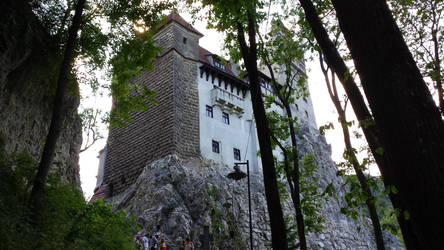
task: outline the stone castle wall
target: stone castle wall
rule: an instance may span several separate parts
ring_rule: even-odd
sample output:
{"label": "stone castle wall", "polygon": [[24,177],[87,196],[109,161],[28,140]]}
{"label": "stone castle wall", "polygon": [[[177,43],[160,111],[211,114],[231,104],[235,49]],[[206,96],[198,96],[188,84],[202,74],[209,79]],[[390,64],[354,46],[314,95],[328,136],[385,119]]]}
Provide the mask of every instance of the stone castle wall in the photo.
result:
{"label": "stone castle wall", "polygon": [[175,153],[181,156],[182,158],[195,157],[200,155],[199,126],[199,103],[197,83],[197,63],[183,57],[177,53],[174,61],[175,67],[174,75],[175,81],[174,91],[175,111],[174,129],[175,133]]}
{"label": "stone castle wall", "polygon": [[[123,128],[115,128],[110,131],[104,169],[104,184],[110,185],[111,195],[117,194],[125,190],[129,185],[133,184],[142,171],[146,163],[170,154],[178,154],[182,157],[199,156],[199,124],[197,82],[197,57],[192,57],[194,49],[179,44],[184,42],[179,35],[185,32],[181,27],[173,23],[162,30],[155,36],[156,43],[162,46],[162,51],[154,64],[154,70],[145,72],[142,76],[135,80],[136,83],[145,85],[156,92],[158,105],[150,105],[147,111],[133,113],[132,120]],[[197,39],[190,36],[187,40],[190,46],[197,44]],[[184,54],[190,56],[185,58]]]}

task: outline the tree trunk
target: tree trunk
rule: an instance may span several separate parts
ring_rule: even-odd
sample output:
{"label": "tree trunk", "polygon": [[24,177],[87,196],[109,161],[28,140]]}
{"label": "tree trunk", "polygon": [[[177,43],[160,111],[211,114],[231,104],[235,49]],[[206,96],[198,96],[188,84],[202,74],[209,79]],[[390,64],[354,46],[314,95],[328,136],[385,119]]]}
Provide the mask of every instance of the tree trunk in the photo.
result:
{"label": "tree trunk", "polygon": [[407,248],[412,249],[442,249],[442,225],[444,225],[444,173],[442,157],[444,153],[444,125],[439,111],[435,104],[395,22],[385,1],[381,0],[364,0],[356,1],[332,0],[343,33],[360,77],[368,101],[374,116],[376,127],[380,133],[379,139],[383,147],[383,153],[388,160],[388,164],[381,166],[385,184],[394,186],[398,190],[397,194],[391,194],[391,199],[395,208],[400,209],[402,215],[398,218]]}
{"label": "tree trunk", "polygon": [[257,55],[255,21],[252,13],[248,13],[248,27],[249,47],[247,46],[242,25],[238,22],[238,27],[237,34],[241,49],[242,56],[246,65],[247,70],[250,83],[250,91],[252,99],[252,103],[261,153],[261,157],[263,169],[264,185],[268,211],[270,219],[270,224],[272,239],[272,245],[273,249],[277,249],[284,250],[288,249],[288,244],[286,231],[277,183],[276,177],[276,172],[273,158],[270,134],[259,83],[259,74],[257,66]]}
{"label": "tree trunk", "polygon": [[[362,190],[368,198],[365,202],[369,211],[370,218],[372,222],[373,230],[377,247],[378,250],[383,250],[385,249],[383,237],[379,219],[377,212],[373,195],[367,183],[367,179],[363,173],[360,165],[351,145],[350,134],[345,120],[340,116],[346,149],[347,155],[351,158],[353,168],[357,176],[360,185]],[[342,116],[345,117],[345,111]]]}
{"label": "tree trunk", "polygon": [[296,134],[293,122],[291,119],[292,115],[288,100],[292,92],[290,78],[288,70],[291,66],[287,64],[286,67],[286,85],[288,88],[286,93],[281,93],[277,85],[277,81],[275,77],[273,69],[268,57],[265,58],[265,63],[270,73],[272,81],[272,86],[276,95],[283,105],[287,116],[289,119],[288,123],[292,146],[293,162],[293,172],[290,171],[288,159],[286,154],[289,152],[281,145],[276,138],[277,143],[283,152],[284,154],[284,169],[290,189],[290,193],[295,211],[297,226],[298,230],[299,246],[301,250],[306,250],[307,248],[304,217],[301,209],[300,192],[300,178],[299,157],[297,145]]}
{"label": "tree trunk", "polygon": [[[300,243],[300,250],[306,250],[307,248],[304,219],[301,207],[300,192],[300,177],[299,156],[297,147],[296,134],[293,122],[290,119],[289,123],[290,139],[291,137],[293,160],[293,169],[292,178],[294,186],[295,192],[293,199],[294,199],[294,203],[296,214],[296,218],[298,231],[298,235]],[[287,100],[281,100],[284,106],[285,111],[288,118],[291,119],[292,115],[290,107]]]}
{"label": "tree trunk", "polygon": [[363,173],[359,162],[354,152],[351,142],[350,135],[347,123],[346,115],[346,111],[345,107],[343,108],[340,102],[339,97],[336,86],[335,75],[333,72],[331,75],[331,82],[329,79],[328,73],[328,69],[325,69],[323,59],[322,53],[319,53],[320,64],[322,72],[323,72],[329,95],[338,113],[339,119],[342,129],[344,138],[344,142],[346,147],[346,152],[352,164],[354,170],[356,174],[360,185],[363,192],[367,195],[368,199],[365,202],[369,211],[370,217],[372,223],[376,244],[378,250],[383,250],[385,249],[383,237],[379,219],[374,201],[373,195],[367,183],[367,179]]}
{"label": "tree trunk", "polygon": [[[438,103],[440,110],[442,116],[444,116],[444,96],[442,82],[441,62],[439,50],[439,42],[437,36],[437,30],[433,30],[432,33],[432,40],[434,47],[434,68],[436,76],[435,77],[437,78],[433,79],[435,83],[438,94]],[[437,25],[439,24],[434,24]]]}
{"label": "tree trunk", "polygon": [[373,124],[372,125],[373,118],[356,83],[334,44],[330,39],[319,17],[313,4],[310,0],[299,0],[304,10],[306,19],[310,26],[316,40],[325,56],[326,61],[330,68],[334,71],[341,83],[350,101],[351,105],[358,120],[374,157],[383,176],[384,174],[384,165],[388,164],[388,158],[383,154],[378,154],[378,151],[381,146],[379,139],[379,132]]}
{"label": "tree trunk", "polygon": [[[300,249],[307,249],[306,243],[305,230],[304,221],[303,216],[298,216],[298,214],[302,215],[302,213],[300,203],[299,192],[299,188],[296,192],[295,187],[295,185],[293,181],[293,175],[291,174],[289,162],[287,156],[288,152],[282,145],[275,137],[273,137],[276,142],[281,150],[282,150],[284,157],[284,168],[286,179],[288,183],[290,191],[290,195],[292,199],[293,205],[295,209],[295,213],[297,222],[298,232],[299,243]],[[304,231],[299,231],[299,224],[298,220],[302,219],[302,223],[301,223],[303,230]]]}
{"label": "tree trunk", "polygon": [[69,32],[68,40],[66,44],[65,50],[58,77],[56,94],[53,105],[53,111],[49,130],[46,139],[41,159],[39,164],[38,171],[34,180],[30,200],[32,215],[31,219],[33,223],[38,223],[40,218],[41,212],[43,208],[44,196],[44,191],[55,149],[56,143],[62,128],[63,120],[63,110],[62,110],[66,89],[68,82],[68,76],[70,72],[77,40],[77,34],[80,27],[82,14],[85,3],[86,0],[79,0],[77,3],[74,17]]}

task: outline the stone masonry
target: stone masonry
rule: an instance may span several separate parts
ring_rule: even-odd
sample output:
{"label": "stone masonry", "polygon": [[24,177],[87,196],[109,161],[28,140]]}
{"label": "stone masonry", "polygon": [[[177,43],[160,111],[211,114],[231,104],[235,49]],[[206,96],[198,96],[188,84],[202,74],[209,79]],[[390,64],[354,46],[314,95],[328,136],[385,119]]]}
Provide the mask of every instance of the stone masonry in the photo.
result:
{"label": "stone masonry", "polygon": [[[184,238],[189,235],[192,239],[197,249],[203,249],[204,230],[207,226],[212,237],[211,249],[225,250],[230,249],[249,249],[248,197],[246,190],[246,180],[234,181],[226,177],[232,171],[232,167],[202,158],[183,160],[176,155],[168,155],[146,165],[141,174],[132,185],[120,194],[106,200],[113,203],[116,210],[123,209],[131,215],[136,216],[143,229],[141,233],[154,232],[156,225],[162,225],[168,248],[177,249]],[[319,192],[323,191],[331,182],[336,198],[331,197],[325,202],[321,203],[321,216],[325,218],[322,231],[315,233],[308,233],[307,238],[309,249],[342,250],[358,250],[376,249],[370,218],[360,217],[356,221],[340,213],[340,209],[346,206],[344,184],[344,180],[336,174],[337,169],[330,156],[331,152],[329,146],[317,129],[309,126],[305,123],[301,123],[299,146],[301,155],[312,153],[318,167],[315,175],[319,177]],[[263,181],[262,173],[251,173],[253,242],[254,249],[264,250],[269,249],[271,237]],[[394,250],[403,249],[399,239],[384,230],[384,240],[386,249]],[[294,210],[290,200],[284,200],[283,205],[285,215],[294,216]],[[235,231],[234,238],[230,238],[230,230]]]}
{"label": "stone masonry", "polygon": [[198,39],[202,36],[196,31],[189,30],[178,22],[170,22],[157,33],[154,38],[157,44],[162,46],[162,50],[154,64],[155,70],[146,72],[139,78],[135,80],[136,84],[142,84],[157,92],[158,105],[150,105],[147,111],[134,113],[130,122],[123,128],[115,128],[110,131],[105,158],[104,175],[103,183],[109,186],[111,196],[123,191],[137,179],[146,163],[170,154],[176,154],[185,158],[199,156],[199,120],[197,82]]}

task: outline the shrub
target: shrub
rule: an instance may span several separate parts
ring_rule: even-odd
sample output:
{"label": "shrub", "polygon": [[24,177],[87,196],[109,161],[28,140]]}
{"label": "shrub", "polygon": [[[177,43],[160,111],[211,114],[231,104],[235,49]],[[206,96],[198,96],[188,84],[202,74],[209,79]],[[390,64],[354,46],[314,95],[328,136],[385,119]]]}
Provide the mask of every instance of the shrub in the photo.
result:
{"label": "shrub", "polygon": [[69,184],[61,182],[58,174],[54,173],[50,175],[45,192],[45,205],[42,214],[42,219],[38,226],[31,226],[29,220],[30,208],[29,210],[30,181],[35,174],[36,164],[27,153],[11,154],[5,153],[0,141],[0,249],[135,249],[135,245],[132,237],[138,229],[134,219],[126,216],[124,211],[113,212],[111,205],[107,205],[100,201],[93,204],[88,204],[80,190]]}

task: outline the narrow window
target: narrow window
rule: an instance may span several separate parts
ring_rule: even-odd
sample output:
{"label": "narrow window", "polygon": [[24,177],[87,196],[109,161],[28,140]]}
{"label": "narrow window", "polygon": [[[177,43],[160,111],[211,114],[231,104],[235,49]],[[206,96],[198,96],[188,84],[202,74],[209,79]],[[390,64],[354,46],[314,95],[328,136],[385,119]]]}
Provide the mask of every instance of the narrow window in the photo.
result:
{"label": "narrow window", "polygon": [[241,160],[240,151],[239,149],[235,148],[233,148],[234,158],[234,159],[239,161]]}
{"label": "narrow window", "polygon": [[307,102],[307,98],[305,97],[303,97],[304,102],[308,103]]}
{"label": "narrow window", "polygon": [[230,124],[229,118],[229,114],[224,112],[222,114],[222,119],[225,124]]}
{"label": "narrow window", "polygon": [[261,89],[263,94],[268,95],[272,95],[274,92],[270,84],[264,80],[262,79],[261,78],[260,84],[262,88]]}
{"label": "narrow window", "polygon": [[297,104],[295,104],[296,110],[299,110],[299,108]]}
{"label": "narrow window", "polygon": [[212,140],[212,150],[213,152],[218,153],[220,152],[219,147],[219,142]]}
{"label": "narrow window", "polygon": [[185,37],[183,37],[183,44],[186,44],[187,42],[187,38]]}
{"label": "narrow window", "polygon": [[309,116],[309,115],[307,111],[305,111],[306,118],[310,117]]}
{"label": "narrow window", "polygon": [[213,118],[213,107],[206,105],[206,116],[209,117]]}

